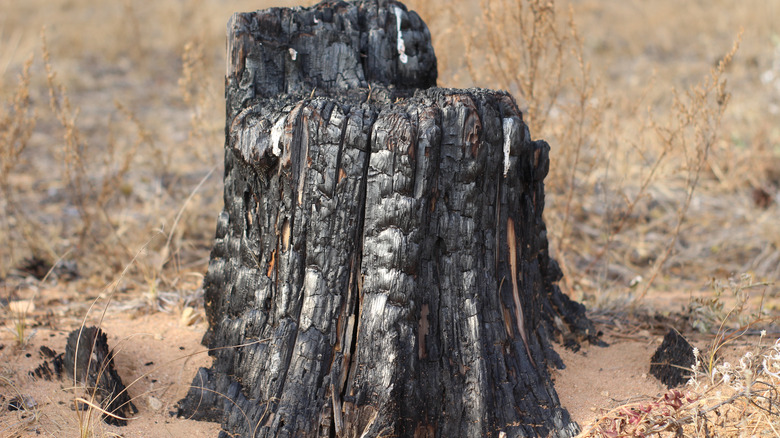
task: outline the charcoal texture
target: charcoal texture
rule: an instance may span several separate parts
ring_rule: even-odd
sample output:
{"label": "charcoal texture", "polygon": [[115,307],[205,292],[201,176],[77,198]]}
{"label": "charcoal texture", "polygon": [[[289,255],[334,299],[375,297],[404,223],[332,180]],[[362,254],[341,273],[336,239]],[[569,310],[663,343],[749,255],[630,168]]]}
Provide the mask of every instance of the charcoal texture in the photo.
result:
{"label": "charcoal texture", "polygon": [[691,370],[695,362],[695,358],[691,344],[678,332],[674,329],[670,329],[665,336],[662,343],[652,356],[649,373],[657,378],[670,389],[685,384],[689,379],[691,375]]}
{"label": "charcoal texture", "polygon": [[[53,357],[56,374],[74,387],[85,387],[87,391],[86,398],[101,406],[105,411],[114,415],[102,414],[102,418],[106,423],[117,426],[124,426],[131,415],[138,412],[129,395],[127,390],[115,368],[114,361],[114,353],[109,348],[107,341],[107,335],[99,327],[81,327],[73,331],[69,335],[64,356],[61,360],[61,370],[60,372],[57,356]],[[45,355],[54,354],[50,349]]]}
{"label": "charcoal texture", "polygon": [[310,8],[276,9],[234,15],[228,26],[227,103],[224,210],[219,216],[214,247],[204,283],[208,329],[203,341],[214,358],[212,368],[200,370],[178,414],[223,423],[222,436],[422,437],[575,435],[579,428],[560,405],[547,368],[563,365],[549,343],[554,339],[571,345],[598,338],[583,306],[570,300],[556,285],[563,274],[548,253],[547,231],[542,216],[550,147],[546,142],[532,140],[514,99],[505,92],[475,89],[459,90],[435,88],[436,63],[427,28],[416,14],[394,1],[368,0],[348,2],[323,2]]}

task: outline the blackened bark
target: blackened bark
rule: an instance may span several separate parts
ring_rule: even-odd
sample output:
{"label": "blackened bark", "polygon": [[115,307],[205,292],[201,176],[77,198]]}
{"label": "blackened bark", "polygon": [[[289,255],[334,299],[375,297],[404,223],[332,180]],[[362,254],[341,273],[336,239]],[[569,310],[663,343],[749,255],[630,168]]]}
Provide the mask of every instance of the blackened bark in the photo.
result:
{"label": "blackened bark", "polygon": [[[109,348],[107,341],[107,335],[100,328],[92,326],[79,328],[71,332],[68,338],[64,358],[60,358],[64,375],[57,374],[66,381],[70,380],[73,387],[84,386],[87,391],[87,399],[100,405],[108,413],[113,415],[101,414],[104,422],[117,426],[123,426],[127,423],[126,419],[138,412],[129,395],[127,390],[114,366],[114,353]],[[58,360],[53,351],[49,350],[52,354],[56,372]]]}
{"label": "blackened bark", "polygon": [[693,346],[676,330],[670,329],[664,337],[663,341],[651,358],[651,364],[649,369],[649,373],[658,379],[670,389],[684,384],[691,378],[691,371],[695,363],[696,358],[693,352]]}
{"label": "blackened bark", "polygon": [[228,27],[227,124],[225,170],[225,209],[218,219],[216,239],[205,284],[209,329],[203,340],[215,358],[212,368],[200,370],[178,412],[183,415],[223,422],[224,436],[412,436],[416,437],[574,435],[578,429],[559,402],[546,367],[563,365],[549,344],[553,336],[572,344],[595,335],[582,306],[568,299],[555,284],[562,275],[547,251],[543,181],[549,167],[549,147],[544,141],[532,141],[513,98],[502,91],[435,89],[436,67],[428,31],[417,15],[394,1],[366,0],[351,2],[323,2],[311,8],[277,9],[234,15]]}

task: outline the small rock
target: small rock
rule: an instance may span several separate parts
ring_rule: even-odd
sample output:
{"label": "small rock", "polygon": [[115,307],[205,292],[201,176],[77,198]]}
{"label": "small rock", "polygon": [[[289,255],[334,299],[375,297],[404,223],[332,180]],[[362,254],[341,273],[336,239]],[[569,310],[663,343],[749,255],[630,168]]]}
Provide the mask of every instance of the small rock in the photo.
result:
{"label": "small rock", "polygon": [[19,300],[15,301],[8,302],[8,307],[9,311],[13,314],[20,315],[24,315],[31,312],[35,311],[35,303],[31,300]]}
{"label": "small rock", "polygon": [[147,399],[147,403],[151,410],[155,411],[159,411],[162,407],[162,402],[157,398],[153,396],[148,396]]}
{"label": "small rock", "polygon": [[9,402],[8,407],[8,411],[32,410],[38,405],[31,396],[23,395],[13,397]]}
{"label": "small rock", "polygon": [[196,313],[194,308],[187,306],[182,309],[180,321],[180,325],[186,327],[191,325],[197,321],[198,316]]}

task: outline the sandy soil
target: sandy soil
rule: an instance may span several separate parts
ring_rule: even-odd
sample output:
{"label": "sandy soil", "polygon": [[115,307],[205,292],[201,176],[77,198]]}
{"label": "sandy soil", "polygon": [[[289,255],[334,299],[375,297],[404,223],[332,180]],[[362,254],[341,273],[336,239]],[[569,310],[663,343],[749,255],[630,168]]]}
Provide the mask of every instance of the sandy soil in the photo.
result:
{"label": "sandy soil", "polygon": [[634,400],[649,397],[654,397],[664,392],[666,388],[654,377],[648,374],[651,356],[661,343],[662,336],[643,336],[620,338],[608,335],[603,338],[609,345],[608,347],[586,346],[576,353],[560,348],[556,349],[562,357],[566,366],[564,370],[554,372],[555,386],[563,406],[567,408],[572,418],[582,426],[595,419],[602,410]]}
{"label": "sandy soil", "polygon": [[[161,313],[133,318],[120,314],[107,316],[102,326],[107,333],[109,344],[116,352],[115,364],[139,412],[125,427],[108,426],[99,421],[92,422],[97,436],[152,437],[215,437],[220,427],[216,424],[182,419],[171,416],[175,403],[183,397],[198,367],[209,365],[210,359],[199,342],[206,328],[204,323],[191,327],[182,326],[176,317]],[[39,354],[40,346],[45,345],[59,353],[64,351],[69,330],[45,328],[39,327],[26,348],[18,349],[10,331],[0,331],[0,360],[2,376],[14,383],[0,387],[0,398],[2,405],[0,412],[0,436],[14,436],[20,425],[30,423],[19,436],[39,436],[74,437],[80,434],[78,415],[74,408],[73,398],[86,395],[79,391],[71,391],[67,382],[49,381],[32,377],[27,374],[44,361]],[[31,412],[7,411],[8,401],[18,393],[31,397],[37,405]],[[31,421],[32,415],[37,415],[37,420]]]}
{"label": "sandy soil", "polygon": [[[191,326],[184,326],[174,314],[160,313],[133,316],[132,312],[109,312],[101,325],[108,334],[109,345],[117,351],[115,364],[140,412],[124,427],[112,427],[97,421],[93,423],[98,436],[151,437],[214,437],[220,428],[217,424],[180,419],[171,415],[177,401],[183,397],[198,367],[209,365],[210,359],[199,342],[206,327],[203,321]],[[648,373],[651,356],[662,340],[662,332],[639,329],[626,330],[611,325],[603,328],[608,347],[585,346],[577,353],[556,347],[566,365],[565,369],[552,371],[556,388],[563,406],[567,408],[575,421],[584,426],[605,409],[629,401],[658,396],[665,388]],[[13,432],[20,432],[19,436],[79,436],[80,426],[72,399],[83,394],[70,390],[67,382],[51,381],[31,377],[27,374],[43,362],[38,350],[43,345],[63,353],[70,328],[78,328],[80,321],[66,317],[55,327],[36,327],[27,346],[21,349],[16,346],[13,334],[8,330],[0,331],[0,360],[2,375],[14,384],[0,386],[0,436],[8,436]],[[31,397],[37,406],[29,412],[9,411],[7,407],[10,399],[19,393]]]}

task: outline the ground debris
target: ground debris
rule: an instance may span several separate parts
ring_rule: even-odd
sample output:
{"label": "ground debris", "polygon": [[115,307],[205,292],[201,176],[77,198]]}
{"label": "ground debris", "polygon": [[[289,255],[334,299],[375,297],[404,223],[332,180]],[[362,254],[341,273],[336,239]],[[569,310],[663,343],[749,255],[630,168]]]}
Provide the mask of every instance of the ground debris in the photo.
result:
{"label": "ground debris", "polygon": [[[53,376],[55,376],[59,379],[62,379],[63,361],[63,353],[58,354],[53,350],[46,346],[40,346],[40,354],[44,361],[34,370],[28,373],[31,377],[35,377],[49,381],[51,381]],[[51,362],[51,367],[49,364],[49,359]]]}
{"label": "ground debris", "polygon": [[[34,370],[30,372],[30,376],[50,380],[55,376],[59,379],[75,379],[75,383],[83,386],[88,393],[87,398],[96,403],[101,405],[105,412],[102,417],[106,423],[117,426],[125,426],[128,414],[136,414],[138,410],[131,400],[126,388],[114,366],[114,352],[109,350],[106,333],[97,327],[84,327],[75,330],[69,335],[65,353],[58,354],[50,348],[42,345],[40,352],[42,358],[47,359]],[[48,365],[50,359],[52,366]]]}
{"label": "ground debris", "polygon": [[7,409],[10,411],[31,410],[37,407],[37,403],[32,396],[24,395],[19,395],[12,398],[9,402]]}
{"label": "ground debris", "polygon": [[665,336],[662,343],[651,358],[650,374],[656,377],[670,389],[686,383],[690,376],[692,367],[695,361],[692,346],[680,333],[673,329],[670,329]]}

